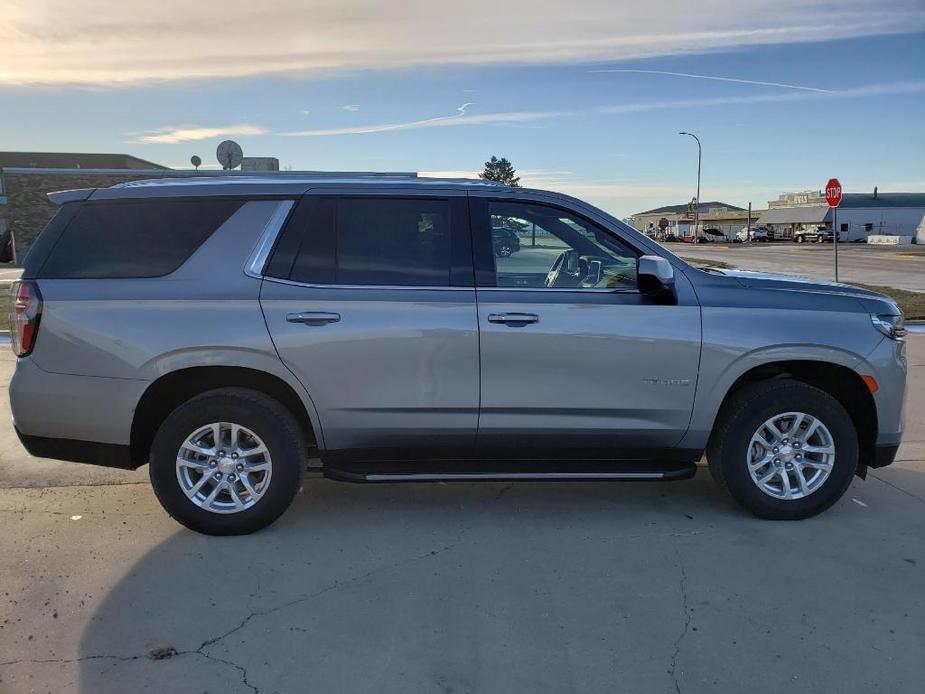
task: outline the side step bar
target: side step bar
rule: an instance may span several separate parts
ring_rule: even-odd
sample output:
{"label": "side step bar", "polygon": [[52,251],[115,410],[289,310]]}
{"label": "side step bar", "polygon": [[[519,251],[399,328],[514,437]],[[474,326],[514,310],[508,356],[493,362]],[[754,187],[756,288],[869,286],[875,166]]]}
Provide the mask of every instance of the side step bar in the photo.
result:
{"label": "side step bar", "polygon": [[588,480],[661,481],[689,479],[695,475],[697,466],[693,463],[592,463],[569,463],[505,466],[496,464],[491,468],[476,469],[471,466],[457,464],[452,467],[444,463],[437,465],[422,463],[416,466],[405,464],[357,464],[323,468],[323,473],[326,478],[351,482],[433,482],[456,481],[541,481]]}

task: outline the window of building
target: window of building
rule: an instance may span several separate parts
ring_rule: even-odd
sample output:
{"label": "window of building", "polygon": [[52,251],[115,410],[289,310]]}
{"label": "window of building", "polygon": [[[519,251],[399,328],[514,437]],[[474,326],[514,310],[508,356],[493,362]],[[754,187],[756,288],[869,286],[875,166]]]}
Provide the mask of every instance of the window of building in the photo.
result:
{"label": "window of building", "polygon": [[865,222],[864,227],[865,232],[869,232],[873,231],[873,224],[871,223],[866,223]]}
{"label": "window of building", "polygon": [[849,231],[849,224],[847,223],[841,223],[840,226],[840,231],[845,232]]}
{"label": "window of building", "polygon": [[124,278],[159,277],[173,272],[241,206],[243,202],[219,198],[202,198],[193,200],[100,201],[83,204],[53,246],[39,272],[40,278]]}

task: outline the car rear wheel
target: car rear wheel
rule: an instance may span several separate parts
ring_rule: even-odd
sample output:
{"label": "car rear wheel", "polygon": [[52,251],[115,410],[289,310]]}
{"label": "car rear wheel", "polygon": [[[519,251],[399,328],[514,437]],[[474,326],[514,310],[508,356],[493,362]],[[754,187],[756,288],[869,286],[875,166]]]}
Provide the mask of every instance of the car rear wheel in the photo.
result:
{"label": "car rear wheel", "polygon": [[805,240],[805,236],[801,235],[799,235],[794,238],[795,243],[803,243]]}
{"label": "car rear wheel", "polygon": [[499,257],[508,257],[512,255],[513,249],[511,245],[506,243],[502,243],[497,246],[496,252]]}
{"label": "car rear wheel", "polygon": [[298,489],[307,456],[303,433],[292,414],[277,401],[259,392],[241,388],[225,388],[206,392],[182,404],[169,415],[159,429],[152,444],[149,473],[155,493],[164,508],[175,520],[198,532],[215,535],[235,535],[253,532],[273,523],[288,507]]}
{"label": "car rear wheel", "polygon": [[721,412],[708,448],[708,461],[714,477],[727,488],[735,500],[748,511],[762,518],[786,520],[806,518],[821,512],[837,501],[847,489],[857,468],[858,454],[857,435],[850,416],[839,402],[823,391],[807,384],[790,380],[763,381],[744,387],[730,398]]}

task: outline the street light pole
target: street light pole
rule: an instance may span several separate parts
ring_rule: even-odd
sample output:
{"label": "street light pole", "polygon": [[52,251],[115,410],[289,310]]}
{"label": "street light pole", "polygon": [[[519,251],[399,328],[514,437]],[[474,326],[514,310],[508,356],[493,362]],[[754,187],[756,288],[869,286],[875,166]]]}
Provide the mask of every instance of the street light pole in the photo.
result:
{"label": "street light pole", "polygon": [[698,156],[697,179],[697,188],[695,208],[695,243],[699,233],[699,219],[700,197],[701,162],[702,154],[702,150],[701,143],[698,137],[692,133],[683,131],[678,134],[680,135],[691,136],[698,143]]}

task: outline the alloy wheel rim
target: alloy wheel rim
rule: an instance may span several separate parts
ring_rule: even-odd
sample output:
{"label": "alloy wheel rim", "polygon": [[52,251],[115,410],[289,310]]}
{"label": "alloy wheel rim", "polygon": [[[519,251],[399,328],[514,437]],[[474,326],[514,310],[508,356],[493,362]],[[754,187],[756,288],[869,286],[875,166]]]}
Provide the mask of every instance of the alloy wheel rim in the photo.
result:
{"label": "alloy wheel rim", "polygon": [[253,507],[262,498],[269,486],[272,473],[272,460],[267,446],[253,431],[236,423],[228,422],[214,422],[198,428],[185,438],[177,454],[176,463],[176,475],[182,490],[189,500],[197,506],[213,513],[226,514],[237,513]]}
{"label": "alloy wheel rim", "polygon": [[770,418],[760,425],[750,440],[747,456],[748,469],[752,480],[762,492],[777,499],[790,500],[805,498],[819,489],[830,476],[835,460],[835,444],[831,433],[822,421],[808,414],[800,412],[786,412]]}

